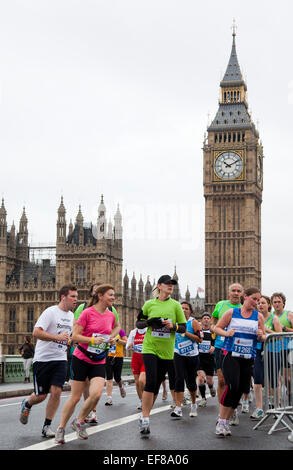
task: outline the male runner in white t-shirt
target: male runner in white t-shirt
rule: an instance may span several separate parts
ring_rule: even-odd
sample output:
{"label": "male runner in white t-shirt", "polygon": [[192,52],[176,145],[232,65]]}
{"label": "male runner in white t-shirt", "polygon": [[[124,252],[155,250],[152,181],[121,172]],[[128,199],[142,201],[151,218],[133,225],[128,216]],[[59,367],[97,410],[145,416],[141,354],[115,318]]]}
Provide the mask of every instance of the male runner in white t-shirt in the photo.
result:
{"label": "male runner in white t-shirt", "polygon": [[62,286],[59,292],[59,304],[54,306],[49,307],[41,314],[34,327],[33,334],[37,341],[33,363],[34,387],[34,391],[28,399],[24,399],[21,404],[20,423],[27,424],[31,407],[44,401],[50,392],[50,397],[47,404],[46,411],[46,417],[42,431],[42,436],[49,438],[54,437],[55,433],[51,430],[50,426],[58,408],[63,385],[66,379],[67,367],[67,345],[72,329],[74,317],[72,311],[76,306],[78,295],[76,287],[72,285]]}

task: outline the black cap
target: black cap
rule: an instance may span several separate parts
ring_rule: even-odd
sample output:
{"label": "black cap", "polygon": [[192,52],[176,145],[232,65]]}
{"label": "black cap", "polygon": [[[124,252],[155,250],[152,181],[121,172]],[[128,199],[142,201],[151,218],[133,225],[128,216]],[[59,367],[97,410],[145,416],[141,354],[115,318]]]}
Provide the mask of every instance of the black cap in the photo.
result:
{"label": "black cap", "polygon": [[211,318],[211,314],[209,312],[204,312],[201,316],[202,319],[204,316],[207,316]]}
{"label": "black cap", "polygon": [[163,284],[170,284],[177,285],[177,281],[176,280],[171,278],[171,276],[167,275],[163,275],[158,279],[157,284],[165,283]]}

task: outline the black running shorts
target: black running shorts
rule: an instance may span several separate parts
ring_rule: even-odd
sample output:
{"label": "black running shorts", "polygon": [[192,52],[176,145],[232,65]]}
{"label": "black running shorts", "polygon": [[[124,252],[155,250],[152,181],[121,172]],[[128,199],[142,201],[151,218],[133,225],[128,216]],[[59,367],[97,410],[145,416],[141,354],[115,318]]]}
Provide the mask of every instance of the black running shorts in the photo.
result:
{"label": "black running shorts", "polygon": [[78,381],[85,381],[87,377],[90,380],[95,377],[100,377],[105,378],[105,364],[92,364],[87,362],[80,359],[73,355],[70,372],[70,379]]}
{"label": "black running shorts", "polygon": [[49,394],[51,385],[53,385],[62,388],[66,379],[67,371],[67,361],[59,361],[39,362],[37,361],[33,363],[34,390],[36,395]]}

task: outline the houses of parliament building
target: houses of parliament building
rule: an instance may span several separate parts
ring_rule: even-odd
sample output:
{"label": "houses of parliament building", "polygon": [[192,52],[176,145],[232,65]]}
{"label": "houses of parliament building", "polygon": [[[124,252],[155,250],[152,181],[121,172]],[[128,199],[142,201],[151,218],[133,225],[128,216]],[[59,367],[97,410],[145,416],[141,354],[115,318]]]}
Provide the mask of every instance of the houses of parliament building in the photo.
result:
{"label": "houses of parliament building", "polygon": [[[130,280],[126,271],[123,277],[122,217],[118,205],[113,224],[106,219],[106,207],[102,196],[97,212],[97,225],[85,223],[80,206],[74,225],[71,221],[67,227],[65,204],[62,197],[57,213],[56,236],[56,247],[34,247],[29,245],[28,219],[24,208],[19,223],[19,228],[17,232],[14,223],[8,231],[7,214],[3,198],[0,210],[0,344],[2,348],[2,354],[18,354],[18,348],[23,342],[24,335],[30,335],[39,316],[47,307],[58,303],[58,291],[64,284],[73,283],[78,288],[79,304],[87,300],[90,287],[95,282],[111,283],[115,289],[115,306],[119,314],[121,325],[127,335],[134,327],[138,311],[147,299],[151,298],[154,282],[150,283],[150,276],[144,283],[141,277],[137,283],[134,273]],[[204,308],[204,299],[198,296],[191,300],[188,288],[184,298],[192,303],[196,314],[200,314]],[[182,300],[178,285],[172,295],[178,300]],[[33,254],[38,251],[44,253],[37,260]],[[50,248],[53,254],[51,259],[45,256]],[[175,268],[174,276],[178,278]]]}

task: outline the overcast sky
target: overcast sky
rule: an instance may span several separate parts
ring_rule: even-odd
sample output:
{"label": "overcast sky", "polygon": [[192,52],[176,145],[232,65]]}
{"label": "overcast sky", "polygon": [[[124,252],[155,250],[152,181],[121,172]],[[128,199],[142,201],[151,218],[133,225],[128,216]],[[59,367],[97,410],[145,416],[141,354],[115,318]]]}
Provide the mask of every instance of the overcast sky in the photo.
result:
{"label": "overcast sky", "polygon": [[292,133],[293,115],[292,6],[290,1],[236,1],[154,0],[0,0],[0,122],[1,190],[7,212],[8,226],[14,219],[17,229],[24,205],[29,223],[30,244],[55,243],[57,211],[62,194],[67,212],[67,223],[76,217],[80,203],[85,221],[96,223],[98,206],[103,192],[108,217],[113,217],[119,202],[124,226],[124,267],[131,279],[133,271],[145,281],[148,274],[152,280],[165,273],[173,274],[176,264],[182,295],[188,285],[193,296],[198,286],[204,288],[204,203],[202,181],[203,141],[209,119],[213,119],[218,108],[219,88],[231,51],[233,17],[237,25],[236,45],[239,62],[248,86],[248,101],[253,120],[258,126],[264,149],[264,185],[262,211],[262,288],[265,295],[281,289],[287,296],[287,307],[293,309],[292,265]]}

